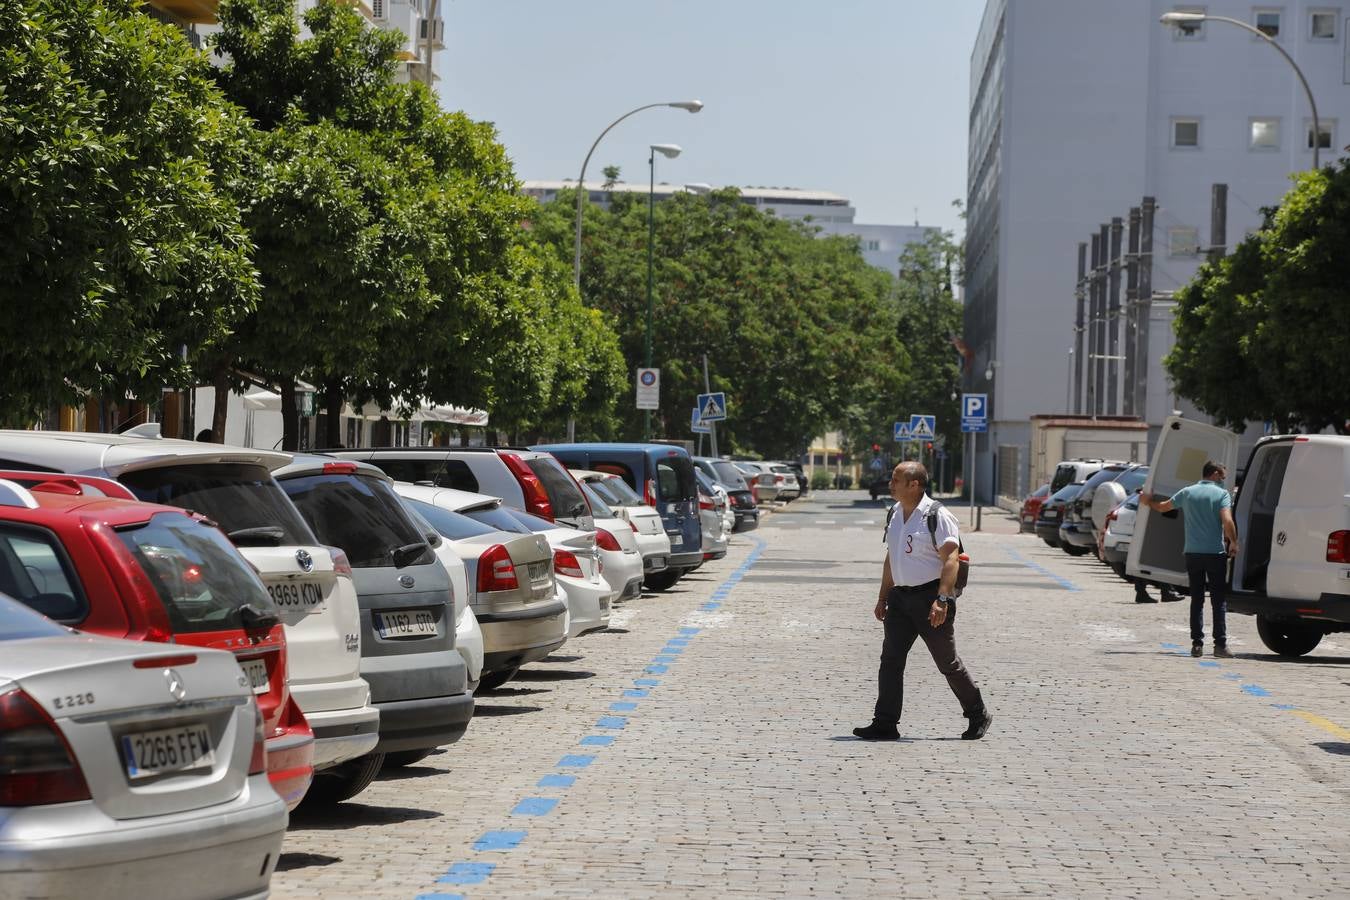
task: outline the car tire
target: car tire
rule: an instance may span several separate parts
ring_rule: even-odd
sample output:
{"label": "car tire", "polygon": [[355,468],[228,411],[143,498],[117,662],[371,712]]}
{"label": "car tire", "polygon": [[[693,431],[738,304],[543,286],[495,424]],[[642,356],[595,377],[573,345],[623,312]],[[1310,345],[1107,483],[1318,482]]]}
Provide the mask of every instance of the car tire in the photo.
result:
{"label": "car tire", "polygon": [[1057,539],[1045,538],[1041,538],[1047,546],[1054,548],[1059,548],[1059,542]]}
{"label": "car tire", "polygon": [[346,801],[361,793],[371,782],[383,766],[385,759],[385,753],[370,753],[317,773],[302,802],[314,805],[329,805]]}
{"label": "car tire", "polygon": [[1061,542],[1060,547],[1064,552],[1071,556],[1078,557],[1084,556],[1088,553],[1090,548],[1084,547],[1080,547],[1065,542]]}
{"label": "car tire", "polygon": [[519,670],[518,666],[502,670],[483,674],[478,686],[479,691],[490,691],[499,689],[516,676]]}
{"label": "car tire", "polygon": [[1316,626],[1300,622],[1278,621],[1258,615],[1256,624],[1259,636],[1264,644],[1272,651],[1284,657],[1295,658],[1303,656],[1311,652],[1320,642],[1325,633]]}
{"label": "car tire", "polygon": [[432,752],[431,748],[421,750],[399,751],[385,754],[383,768],[401,768],[413,765],[428,757]]}
{"label": "car tire", "polygon": [[668,569],[663,571],[646,575],[643,582],[644,586],[655,591],[666,591],[675,585],[683,571],[679,569]]}

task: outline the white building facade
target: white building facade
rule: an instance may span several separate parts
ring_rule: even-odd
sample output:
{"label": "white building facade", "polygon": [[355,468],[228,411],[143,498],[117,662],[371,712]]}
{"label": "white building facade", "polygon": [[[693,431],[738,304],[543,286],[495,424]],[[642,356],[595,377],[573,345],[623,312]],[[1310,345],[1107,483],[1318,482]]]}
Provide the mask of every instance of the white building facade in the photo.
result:
{"label": "white building facade", "polygon": [[[1230,248],[1261,224],[1261,207],[1275,205],[1290,187],[1289,174],[1312,167],[1314,139],[1318,139],[1323,166],[1339,158],[1350,133],[1350,2],[1256,4],[1221,0],[1198,4],[1134,0],[989,0],[971,59],[967,256],[964,341],[973,353],[965,388],[990,393],[991,430],[977,439],[977,484],[992,486],[997,455],[1029,447],[1031,414],[1072,412],[1074,359],[1078,244],[1149,197],[1156,198],[1147,353],[1146,403],[1135,412],[1156,428],[1178,402],[1160,366],[1172,343],[1170,293],[1187,284],[1210,246],[1212,184],[1228,185],[1226,245]],[[1322,134],[1314,136],[1308,101],[1292,68],[1266,41],[1228,23],[1207,21],[1192,35],[1161,25],[1158,19],[1173,10],[1236,18],[1269,33],[1305,72],[1319,108]],[[1124,409],[1125,379],[1120,371],[1111,408]]]}

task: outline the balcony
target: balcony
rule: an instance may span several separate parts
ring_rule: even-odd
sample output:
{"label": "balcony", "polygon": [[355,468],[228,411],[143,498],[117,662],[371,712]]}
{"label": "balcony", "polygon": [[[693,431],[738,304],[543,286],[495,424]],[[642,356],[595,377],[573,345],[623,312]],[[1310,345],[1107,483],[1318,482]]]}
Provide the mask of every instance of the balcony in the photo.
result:
{"label": "balcony", "polygon": [[430,39],[432,50],[446,49],[443,41],[444,33],[444,20],[438,17],[434,19],[421,18],[419,24],[419,40],[424,41]]}
{"label": "balcony", "polygon": [[213,24],[217,22],[219,0],[147,0],[147,6],[182,24]]}
{"label": "balcony", "polygon": [[[376,0],[374,5],[376,14],[374,21],[383,30],[400,32],[405,38],[399,50],[399,58],[405,61],[415,60],[418,56],[414,38],[419,32],[420,17],[416,3],[409,0]],[[383,18],[378,14],[383,12]]]}

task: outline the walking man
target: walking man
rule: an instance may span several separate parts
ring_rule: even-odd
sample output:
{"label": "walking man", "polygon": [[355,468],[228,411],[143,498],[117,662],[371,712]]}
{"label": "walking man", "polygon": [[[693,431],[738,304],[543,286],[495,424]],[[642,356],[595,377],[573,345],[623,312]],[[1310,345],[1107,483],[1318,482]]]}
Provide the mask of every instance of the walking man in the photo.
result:
{"label": "walking man", "polygon": [[[884,639],[878,678],[879,685],[873,720],[869,725],[852,730],[855,736],[868,740],[897,739],[903,701],[903,677],[907,655],[916,639],[921,637],[960,703],[969,725],[961,738],[974,741],[983,737],[992,721],[978,689],[957,654],[954,635],[956,604],[954,594],[959,565],[959,527],[954,515],[927,496],[928,474],[923,464],[911,461],[895,466],[890,481],[890,494],[897,503],[887,531],[887,554],[874,616],[884,624]],[[936,513],[934,528],[930,531],[929,516]]]}
{"label": "walking man", "polygon": [[1160,501],[1152,495],[1141,495],[1141,502],[1157,512],[1165,513],[1177,508],[1182,511],[1185,535],[1184,549],[1191,598],[1190,621],[1193,658],[1203,654],[1203,617],[1206,583],[1210,591],[1213,623],[1214,657],[1228,658],[1232,655],[1227,646],[1226,623],[1226,597],[1227,559],[1237,554],[1239,546],[1230,493],[1223,485],[1226,475],[1223,465],[1211,460],[1204,464],[1201,480],[1180,490],[1169,499]]}

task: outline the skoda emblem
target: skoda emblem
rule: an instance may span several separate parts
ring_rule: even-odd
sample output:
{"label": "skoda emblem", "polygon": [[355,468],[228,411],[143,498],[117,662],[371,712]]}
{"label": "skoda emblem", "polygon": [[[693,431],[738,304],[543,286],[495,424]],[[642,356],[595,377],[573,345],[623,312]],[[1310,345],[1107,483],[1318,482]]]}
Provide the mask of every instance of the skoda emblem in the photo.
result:
{"label": "skoda emblem", "polygon": [[164,675],[167,687],[170,694],[176,702],[182,702],[188,693],[180,675],[176,670],[170,668],[164,670]]}
{"label": "skoda emblem", "polygon": [[303,549],[296,550],[296,561],[304,572],[310,572],[313,568],[313,559],[310,553]]}
{"label": "skoda emblem", "polygon": [[410,575],[404,574],[404,575],[399,576],[398,582],[405,588],[412,589],[416,583],[414,577]]}

